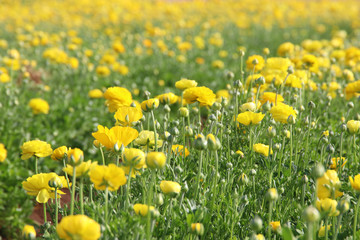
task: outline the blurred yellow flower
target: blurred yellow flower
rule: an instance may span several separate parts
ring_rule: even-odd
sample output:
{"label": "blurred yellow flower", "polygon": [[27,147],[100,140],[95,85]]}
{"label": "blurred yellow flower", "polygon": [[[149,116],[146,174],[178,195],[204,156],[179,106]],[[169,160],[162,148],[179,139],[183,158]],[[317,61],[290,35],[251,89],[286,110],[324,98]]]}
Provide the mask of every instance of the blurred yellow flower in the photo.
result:
{"label": "blurred yellow flower", "polygon": [[[177,145],[172,145],[172,152],[176,155],[184,156],[183,155],[184,151],[184,147],[185,146],[181,145],[175,144]],[[190,154],[189,150],[185,147],[185,157],[186,157]]]}
{"label": "blurred yellow flower", "polygon": [[149,152],[146,157],[146,165],[151,169],[160,169],[164,167],[166,163],[166,155],[162,152]]}
{"label": "blurred yellow flower", "polygon": [[103,77],[109,76],[111,72],[109,68],[106,66],[100,66],[96,67],[96,70],[95,70],[98,76]]}
{"label": "blurred yellow flower", "polygon": [[355,176],[354,179],[350,176],[349,175],[349,180],[351,185],[354,190],[359,191],[360,191],[360,174],[359,174]]}
{"label": "blurred yellow flower", "polygon": [[0,162],[4,162],[7,156],[7,151],[4,144],[0,143]]}
{"label": "blurred yellow flower", "polygon": [[360,125],[360,121],[356,120],[349,120],[347,123],[347,127],[348,131],[352,134],[358,133],[359,131]]}
{"label": "blurred yellow flower", "polygon": [[132,98],[130,91],[125,88],[119,87],[109,87],[104,94],[104,98],[106,99],[106,105],[107,105],[110,112],[115,112],[119,107],[124,106],[130,106],[133,101]]}
{"label": "blurred yellow flower", "polygon": [[30,225],[26,225],[23,227],[22,234],[23,239],[35,239],[36,237],[36,232],[34,226]]}
{"label": "blurred yellow flower", "polygon": [[24,160],[26,160],[30,158],[34,155],[39,158],[44,157],[51,155],[53,151],[50,144],[47,143],[43,141],[37,140],[33,140],[31,141],[26,142],[21,146],[22,154],[21,159]]}
{"label": "blurred yellow flower", "polygon": [[94,183],[95,189],[101,190],[105,190],[107,186],[110,191],[117,191],[120,186],[125,185],[127,181],[126,178],[124,170],[114,164],[109,164],[108,166],[102,165],[96,165],[92,168],[90,170],[90,174],[89,172],[91,182]]}
{"label": "blurred yellow flower", "polygon": [[[76,177],[83,177],[87,175],[88,175],[90,170],[97,165],[97,162],[91,162],[91,160],[89,160],[87,161],[85,163],[85,161],[80,164],[77,166],[76,167]],[[67,173],[68,175],[73,176],[73,166],[72,166],[68,164],[63,169],[63,171]]]}
{"label": "blurred yellow flower", "polygon": [[[267,102],[272,103],[275,105],[277,105],[277,103],[280,103],[284,101],[284,99],[279,93],[276,97],[276,93],[270,92],[264,92],[259,98],[259,99],[262,105],[263,104]],[[276,104],[275,102],[276,100]]]}
{"label": "blurred yellow flower", "polygon": [[113,152],[115,144],[117,144],[118,149],[119,148],[123,145],[125,147],[135,139],[138,137],[138,131],[130,127],[126,127],[116,126],[109,129],[100,125],[98,125],[98,131],[93,133],[92,134],[93,137],[100,143],[108,149],[106,150],[112,150]]}
{"label": "blurred yellow flower", "polygon": [[63,217],[61,221],[58,225],[56,229],[58,235],[60,239],[71,240],[98,240],[101,236],[101,231],[100,224],[85,215],[72,215]]}
{"label": "blurred yellow flower", "polygon": [[297,114],[295,110],[290,106],[282,103],[278,103],[277,105],[272,107],[270,111],[271,114],[273,119],[278,122],[285,123],[289,122],[288,121],[289,116],[291,115],[296,119]]}
{"label": "blurred yellow flower", "polygon": [[[144,204],[142,204],[136,203],[138,204],[134,204],[133,208],[136,214],[139,215],[143,216],[147,216],[149,210],[149,206]],[[154,206],[150,206],[150,212],[155,210]]]}
{"label": "blurred yellow flower", "polygon": [[82,150],[78,148],[73,148],[75,149],[69,148],[67,152],[67,155],[68,161],[70,164],[71,165],[78,165],[82,162],[84,158],[84,154]]}
{"label": "blurred yellow flower", "polygon": [[[149,149],[150,148],[154,147],[155,143],[155,133],[152,131],[144,130],[140,132],[138,136],[134,141],[136,145],[147,147],[145,146],[149,145]],[[159,139],[159,134],[156,133],[157,139],[158,139],[157,143],[158,147],[161,147],[163,143],[163,141]]]}
{"label": "blurred yellow flower", "polygon": [[[258,143],[253,145],[253,151],[254,151],[261,154],[266,157],[270,156],[269,155],[269,147],[270,146],[266,145],[259,143]],[[270,154],[273,154],[273,152],[271,149]]]}
{"label": "blurred yellow flower", "polygon": [[103,96],[103,92],[99,89],[93,89],[88,92],[88,96],[91,98],[102,98]]}
{"label": "blurred yellow flower", "polygon": [[160,103],[165,104],[173,104],[177,102],[179,97],[174,94],[170,92],[168,93],[167,93],[156,96],[157,99],[159,99]]}
{"label": "blurred yellow flower", "polygon": [[146,100],[141,103],[141,109],[146,112],[153,110],[157,108],[158,108],[159,104],[159,99],[155,98],[151,98],[151,99]]}
{"label": "blurred yellow flower", "polygon": [[[56,173],[40,173],[27,178],[26,181],[22,181],[22,185],[27,194],[31,196],[36,196],[36,201],[40,203],[46,203],[50,198],[55,199],[55,189],[49,186],[49,181],[55,177],[59,177],[63,188],[67,188],[67,183],[65,177],[61,176],[60,178]],[[60,194],[65,194],[65,193],[58,189],[57,193]]]}
{"label": "blurred yellow flower", "polygon": [[341,184],[336,171],[334,170],[327,170],[325,174],[320,178],[317,179],[317,196],[320,200],[325,198],[329,198],[332,197],[332,194],[335,190],[335,197],[338,197],[343,195],[343,193],[338,191],[338,188],[339,190]]}
{"label": "blurred yellow flower", "polygon": [[194,80],[184,79],[182,79],[180,80],[175,83],[175,87],[178,89],[182,90],[183,91],[189,88],[196,87],[198,83]]}
{"label": "blurred yellow flower", "polygon": [[216,95],[214,94],[212,90],[206,87],[194,87],[190,88],[187,88],[184,92],[183,97],[185,101],[189,104],[196,102],[196,101],[200,103],[200,106],[212,106],[216,99]]}
{"label": "blurred yellow flower", "polygon": [[324,214],[331,217],[336,216],[338,216],[340,212],[337,209],[337,201],[329,198],[324,198],[322,199],[321,199],[316,202],[316,206],[319,211]]}
{"label": "blurred yellow flower", "polygon": [[248,111],[238,114],[237,119],[238,122],[246,126],[253,125],[255,125],[259,123],[264,118],[265,114],[260,113],[256,113],[249,111]]}
{"label": "blurred yellow flower", "polygon": [[281,226],[280,221],[273,221],[275,222],[270,222],[271,227],[273,231],[278,232],[281,228]]}
{"label": "blurred yellow flower", "polygon": [[53,152],[51,156],[51,159],[56,160],[62,160],[66,155],[67,157],[68,149],[66,146],[62,146],[57,148],[53,151]]}
{"label": "blurred yellow flower", "polygon": [[131,127],[144,116],[140,108],[127,106],[122,106],[118,108],[114,116],[114,117],[116,120],[116,124],[124,127],[128,126]]}
{"label": "blurred yellow flower", "polygon": [[137,169],[138,169],[142,168],[145,164],[145,153],[139,149],[133,148],[125,148],[123,152],[122,158],[123,162],[126,166],[131,166]]}
{"label": "blurred yellow flower", "polygon": [[265,64],[265,61],[263,57],[259,55],[253,55],[247,58],[246,63],[247,68],[249,71],[253,71],[257,72],[262,70]]}
{"label": "blurred yellow flower", "polygon": [[29,105],[29,106],[32,110],[33,114],[48,114],[49,110],[49,104],[44,100],[40,98],[34,98],[30,100]]}
{"label": "blurred yellow flower", "polygon": [[160,186],[161,191],[166,195],[168,195],[179,194],[181,190],[181,187],[179,183],[171,181],[163,181],[165,180],[161,181]]}

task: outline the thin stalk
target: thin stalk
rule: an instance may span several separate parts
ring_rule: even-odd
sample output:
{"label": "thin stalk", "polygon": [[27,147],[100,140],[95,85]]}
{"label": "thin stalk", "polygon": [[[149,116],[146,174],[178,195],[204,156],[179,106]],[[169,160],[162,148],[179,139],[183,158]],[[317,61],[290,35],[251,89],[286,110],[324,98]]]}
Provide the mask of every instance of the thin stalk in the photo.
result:
{"label": "thin stalk", "polygon": [[57,191],[57,187],[55,187],[55,227],[59,226],[58,225],[58,204]]}
{"label": "thin stalk", "polygon": [[130,165],[129,173],[127,181],[126,191],[125,196],[126,196],[125,199],[126,199],[125,202],[125,208],[126,210],[127,206],[129,206],[129,197],[130,193],[131,179],[131,175],[133,168],[133,167],[134,166]]}
{"label": "thin stalk", "polygon": [[81,214],[84,215],[84,204],[83,189],[83,177],[80,177],[80,195],[79,193],[80,197],[79,195],[80,199],[80,204]]}
{"label": "thin stalk", "polygon": [[[65,172],[65,176],[68,188],[70,192],[71,195],[71,191],[72,192],[70,187],[69,180],[67,172]],[[63,158],[63,163],[64,167],[66,167],[65,158]]]}
{"label": "thin stalk", "polygon": [[73,178],[72,187],[71,200],[70,215],[73,215],[74,211],[74,207],[75,193],[76,177],[76,168],[77,167],[73,166]]}
{"label": "thin stalk", "polygon": [[36,155],[35,160],[35,173],[38,174],[38,158]]}
{"label": "thin stalk", "polygon": [[43,207],[44,217],[44,225],[47,221],[47,216],[46,207],[46,203],[43,203]]}
{"label": "thin stalk", "polygon": [[343,163],[342,156],[343,140],[343,132],[341,132],[340,139],[340,154],[339,167],[339,171],[340,175],[339,173],[340,179],[342,175],[342,165]]}
{"label": "thin stalk", "polygon": [[272,216],[273,202],[271,199],[269,203],[269,207],[268,222],[267,237],[267,239],[271,239],[271,224],[270,224]]}
{"label": "thin stalk", "polygon": [[290,175],[291,177],[292,168],[293,152],[293,126],[294,125],[290,124]]}
{"label": "thin stalk", "polygon": [[103,150],[101,146],[100,147],[99,146],[102,158],[103,165],[107,165],[105,163],[105,159]]}
{"label": "thin stalk", "polygon": [[[148,203],[148,209],[150,209],[151,203],[152,205],[153,195],[153,187],[155,183],[155,174],[154,169],[151,173],[151,179],[150,186],[148,194],[147,205]],[[149,210],[147,216],[147,221],[146,236],[147,240],[150,240],[151,238],[151,214]]]}
{"label": "thin stalk", "polygon": [[106,186],[105,191],[105,224],[107,228],[108,218],[108,186]]}
{"label": "thin stalk", "polygon": [[337,238],[337,237],[339,230],[342,219],[343,214],[341,213],[338,217],[338,221],[336,226],[335,233],[333,236],[332,240],[336,240]]}
{"label": "thin stalk", "polygon": [[155,143],[155,151],[157,151],[157,134],[156,123],[153,111],[151,111],[151,115],[153,122],[154,133]]}
{"label": "thin stalk", "polygon": [[357,224],[358,212],[360,201],[360,196],[359,198],[356,205],[354,218],[353,231],[353,240],[356,240],[356,234]]}
{"label": "thin stalk", "polygon": [[329,239],[328,238],[328,217],[325,217],[325,240]]}
{"label": "thin stalk", "polygon": [[196,200],[199,192],[200,184],[199,185],[200,181],[200,177],[202,169],[203,155],[203,151],[200,151],[200,155],[199,166],[197,177],[196,183],[196,187],[195,198]]}

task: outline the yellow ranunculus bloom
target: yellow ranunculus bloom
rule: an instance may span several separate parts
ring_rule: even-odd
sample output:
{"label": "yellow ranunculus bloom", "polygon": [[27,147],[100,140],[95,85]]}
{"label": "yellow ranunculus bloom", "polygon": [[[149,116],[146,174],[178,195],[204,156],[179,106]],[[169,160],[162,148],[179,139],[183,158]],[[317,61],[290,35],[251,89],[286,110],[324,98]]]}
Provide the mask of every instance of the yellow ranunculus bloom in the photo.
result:
{"label": "yellow ranunculus bloom", "polygon": [[155,98],[151,98],[151,99],[146,100],[141,103],[141,109],[146,112],[153,110],[157,108],[158,108],[159,104],[159,99]]}
{"label": "yellow ranunculus bloom", "polygon": [[170,92],[168,93],[167,93],[156,96],[157,99],[159,99],[160,103],[165,104],[173,104],[177,102],[179,97],[174,94]]}
{"label": "yellow ranunculus bloom", "polygon": [[198,83],[194,80],[184,79],[182,79],[180,80],[175,83],[175,87],[183,91],[189,88],[196,87]]}
{"label": "yellow ranunculus bloom", "polygon": [[[138,204],[134,204],[133,208],[136,214],[139,215],[143,216],[147,216],[149,210],[149,206],[144,204],[142,204],[136,203]],[[150,206],[150,212],[154,210],[155,210],[154,206]]]}
{"label": "yellow ranunculus bloom", "polygon": [[132,126],[143,117],[143,113],[142,113],[141,109],[140,109],[136,107],[124,106],[122,106],[118,108],[114,116],[118,124],[125,127],[126,126]]}
{"label": "yellow ranunculus bloom", "polygon": [[84,154],[82,150],[78,148],[74,148],[74,149],[69,148],[67,153],[68,161],[71,165],[76,165],[80,164],[83,160],[84,158]]}
{"label": "yellow ranunculus bloom", "polygon": [[7,151],[4,145],[5,144],[0,143],[0,162],[4,162],[7,156]]}
{"label": "yellow ranunculus bloom", "polygon": [[36,232],[34,226],[30,225],[25,225],[23,228],[22,233],[22,237],[25,239],[35,239],[36,237]]}
{"label": "yellow ranunculus bloom", "polygon": [[[258,153],[262,154],[263,156],[268,157],[269,153],[269,147],[270,146],[266,145],[260,143],[255,144],[253,146],[253,150]],[[271,149],[270,154],[274,153],[273,152]]]}
{"label": "yellow ranunculus bloom", "polygon": [[[325,226],[321,226],[321,227],[318,232],[318,237],[320,238],[325,237]],[[331,229],[332,224],[328,224],[330,225],[327,225],[327,230],[330,231]]]}
{"label": "yellow ranunculus bloom", "polygon": [[280,221],[273,221],[275,222],[270,222],[270,223],[272,230],[277,232],[278,231],[282,228],[281,227]]}
{"label": "yellow ranunculus bloom", "polygon": [[272,107],[270,110],[272,117],[275,121],[283,123],[287,123],[287,121],[290,115],[291,115],[296,119],[297,114],[295,110],[292,107],[282,103],[278,103],[277,105]]}
{"label": "yellow ranunculus bloom", "polygon": [[109,68],[106,66],[99,66],[96,68],[96,72],[98,76],[104,77],[109,76],[111,72]]}
{"label": "yellow ranunculus bloom", "polygon": [[[270,92],[264,92],[259,98],[259,99],[262,105],[263,104],[267,102],[272,103],[275,105],[278,105],[276,104],[284,101],[284,98],[280,95],[278,94],[276,97],[276,93]],[[275,100],[276,98],[276,102],[275,104]]]}
{"label": "yellow ranunculus bloom", "polygon": [[151,169],[160,169],[164,167],[166,163],[166,155],[162,152],[149,152],[146,157],[146,162],[147,166]]}
{"label": "yellow ranunculus bloom", "polygon": [[255,125],[259,123],[264,118],[265,114],[260,113],[256,113],[249,111],[248,111],[238,114],[237,119],[238,122],[246,126],[251,125]]}
{"label": "yellow ranunculus bloom", "polygon": [[[155,133],[152,131],[144,130],[140,132],[138,136],[134,141],[136,145],[142,146],[146,147],[148,143],[149,144],[149,148],[152,148],[155,144]],[[157,139],[158,139],[157,143],[158,147],[161,147],[163,143],[163,141],[161,140],[159,140],[159,136],[156,132]]]}
{"label": "yellow ranunculus bloom", "polygon": [[360,174],[359,174],[355,176],[354,179],[350,176],[349,175],[349,180],[353,189],[357,191],[360,191]]}
{"label": "yellow ranunculus bloom", "polygon": [[98,131],[93,133],[92,134],[92,135],[95,139],[109,150],[113,150],[116,143],[119,148],[123,145],[125,147],[135,139],[138,137],[138,131],[130,127],[126,127],[116,126],[110,129],[107,128],[100,125],[98,125]]}
{"label": "yellow ranunculus bloom", "polygon": [[[76,177],[82,177],[88,175],[90,170],[97,165],[97,162],[91,162],[91,160],[86,161],[85,163],[85,161],[80,164],[81,165],[76,166]],[[63,171],[70,175],[71,176],[73,176],[73,166],[67,164],[67,166],[63,168]]]}
{"label": "yellow ranunculus bloom", "polygon": [[192,223],[191,226],[191,230],[193,234],[200,235],[200,236],[203,235],[204,231],[204,227],[202,223]]}
{"label": "yellow ranunculus bloom", "polygon": [[334,170],[327,170],[326,172],[321,178],[317,179],[317,195],[320,200],[325,198],[329,198],[332,196],[332,192],[335,191],[335,197],[338,197],[343,195],[343,193],[338,191],[337,189],[339,189],[341,184],[336,171]]}
{"label": "yellow ranunculus bloom", "polygon": [[[185,146],[181,145],[175,144],[177,145],[172,145],[172,152],[176,155],[184,156],[183,155],[184,151],[184,147]],[[185,157],[186,157],[190,154],[189,150],[185,147]]]}
{"label": "yellow ranunculus bloom", "polygon": [[100,224],[85,215],[71,215],[69,216],[63,217],[61,221],[58,225],[56,229],[58,235],[60,239],[71,240],[77,239],[78,240],[98,240],[101,236],[101,231]]}
{"label": "yellow ranunculus bloom", "polygon": [[40,98],[34,98],[30,100],[29,105],[29,106],[32,110],[33,114],[48,114],[49,110],[49,104],[44,100]]}
{"label": "yellow ranunculus bloom", "polygon": [[132,98],[130,91],[125,88],[119,87],[110,87],[105,91],[104,95],[103,95],[106,100],[106,105],[107,105],[110,112],[115,112],[119,107],[124,106],[130,106],[133,101]]}
{"label": "yellow ranunculus bloom", "polygon": [[102,98],[103,96],[103,92],[99,89],[93,89],[88,92],[88,96],[91,98]]}
{"label": "yellow ranunculus bloom", "polygon": [[105,190],[107,186],[110,191],[117,191],[120,186],[125,185],[127,181],[126,178],[124,170],[114,164],[110,164],[107,166],[101,165],[97,165],[90,169],[90,174],[89,172],[91,182],[93,182],[95,186],[95,189],[101,190]]}
{"label": "yellow ranunculus bloom", "polygon": [[175,194],[179,194],[181,190],[181,187],[179,183],[171,181],[161,181],[160,186],[161,191],[165,194],[170,194],[168,195]]}
{"label": "yellow ranunculus bloom", "polygon": [[[263,57],[259,55],[251,55],[246,61],[246,66],[249,71],[253,71],[257,72],[263,69],[264,65],[265,65],[265,61]],[[254,64],[255,63],[257,64]]]}
{"label": "yellow ranunculus bloom", "polygon": [[125,149],[122,156],[123,163],[127,166],[132,166],[137,169],[138,169],[142,168],[145,164],[145,153],[139,149],[133,148],[125,148]]}
{"label": "yellow ranunculus bloom", "polygon": [[55,160],[62,160],[68,152],[68,148],[66,146],[63,146],[56,148],[53,152],[51,156],[52,159]]}
{"label": "yellow ranunculus bloom", "polygon": [[26,160],[28,159],[34,155],[37,157],[45,157],[51,155],[53,150],[52,151],[51,145],[43,141],[37,140],[33,140],[31,141],[26,142],[21,146],[22,154],[21,158],[22,160]]}
{"label": "yellow ranunculus bloom", "polygon": [[196,101],[200,103],[200,106],[212,106],[216,100],[216,96],[211,89],[210,89],[206,87],[191,87],[193,88],[188,88],[184,91],[183,96],[184,100],[189,104],[196,102]]}
{"label": "yellow ranunculus bloom", "polygon": [[360,121],[356,120],[349,120],[347,123],[347,127],[349,132],[352,134],[358,133],[360,128]]}
{"label": "yellow ranunculus bloom", "polygon": [[337,209],[337,201],[329,198],[324,198],[322,199],[321,199],[316,202],[316,206],[318,210],[322,213],[326,214],[326,215],[331,217],[336,216],[338,216],[340,212]]}
{"label": "yellow ranunculus bloom", "polygon": [[[27,194],[32,196],[36,196],[36,198],[37,202],[42,203],[46,203],[50,198],[54,199],[55,197],[55,189],[49,186],[49,181],[55,177],[59,177],[61,181],[63,187],[67,188],[67,183],[65,177],[61,176],[60,178],[56,173],[40,173],[28,178],[24,181],[22,183],[24,190],[26,190]],[[65,194],[65,193],[59,190],[56,192],[59,194]]]}

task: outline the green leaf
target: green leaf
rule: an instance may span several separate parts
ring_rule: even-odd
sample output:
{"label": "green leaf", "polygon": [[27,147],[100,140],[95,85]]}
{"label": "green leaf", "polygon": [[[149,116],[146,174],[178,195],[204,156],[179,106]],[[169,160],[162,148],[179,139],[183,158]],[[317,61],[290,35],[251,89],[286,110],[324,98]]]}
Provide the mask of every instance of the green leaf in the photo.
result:
{"label": "green leaf", "polygon": [[293,240],[298,239],[294,237],[292,232],[290,228],[286,227],[284,227],[283,226],[281,235],[283,239],[284,240]]}

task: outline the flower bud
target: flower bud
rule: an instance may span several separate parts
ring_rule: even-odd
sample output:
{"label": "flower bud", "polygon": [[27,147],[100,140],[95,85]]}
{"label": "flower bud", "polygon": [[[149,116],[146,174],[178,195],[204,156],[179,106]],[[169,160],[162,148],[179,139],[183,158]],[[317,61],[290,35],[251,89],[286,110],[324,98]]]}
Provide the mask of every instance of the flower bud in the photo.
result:
{"label": "flower bud", "polygon": [[233,168],[233,164],[230,162],[229,161],[226,165],[226,168],[231,169]]}
{"label": "flower bud", "polygon": [[266,56],[270,54],[270,52],[269,48],[263,48],[263,54],[266,55]]}
{"label": "flower bud", "polygon": [[274,188],[270,188],[267,193],[266,196],[267,199],[271,201],[276,201],[278,198],[278,194],[276,189]]}
{"label": "flower bud", "polygon": [[230,71],[229,70],[226,74],[226,78],[229,80],[232,80],[234,77],[234,73]]}
{"label": "flower bud", "polygon": [[166,113],[170,113],[171,111],[171,107],[170,109],[169,105],[166,105],[164,106],[164,110]]}
{"label": "flower bud", "polygon": [[185,128],[185,136],[189,137],[193,136],[193,131],[191,127],[187,126]]}
{"label": "flower bud", "polygon": [[22,237],[27,240],[32,240],[36,238],[36,232],[34,227],[30,225],[25,225],[22,231]]}
{"label": "flower bud", "polygon": [[177,127],[173,127],[170,131],[171,134],[175,136],[178,136],[180,132],[179,131]]}
{"label": "flower bud", "polygon": [[288,75],[289,74],[293,74],[294,72],[294,70],[293,66],[289,66],[287,70]]}
{"label": "flower bud", "polygon": [[311,100],[308,104],[308,106],[310,110],[315,108],[316,106],[314,102],[312,101]]}
{"label": "flower bud", "polygon": [[[218,102],[215,102],[212,107],[212,109],[216,110],[220,110],[222,106],[222,104]],[[223,97],[222,99],[224,99]]]}
{"label": "flower bud", "polygon": [[333,154],[335,151],[334,147],[330,144],[329,144],[326,149],[326,153],[327,152],[331,154]]}
{"label": "flower bud", "polygon": [[323,165],[319,163],[318,163],[313,167],[312,172],[312,176],[316,179],[320,178],[324,175],[325,171],[325,169]]}
{"label": "flower bud", "polygon": [[205,150],[207,147],[207,142],[205,138],[202,134],[198,134],[195,138],[194,142],[194,146],[196,149],[202,151],[200,150]]}
{"label": "flower bud", "polygon": [[293,115],[290,115],[287,120],[288,123],[291,124],[295,124],[295,119]]}
{"label": "flower bud", "polygon": [[233,85],[235,89],[241,89],[243,86],[242,82],[240,81],[242,80],[237,80],[235,81],[234,81]]}
{"label": "flower bud", "polygon": [[266,82],[264,77],[262,76],[260,77],[255,80],[255,84],[260,85],[266,84],[264,83]]}
{"label": "flower bud", "polygon": [[179,110],[180,116],[183,117],[188,117],[189,116],[189,112],[188,108],[184,107],[181,107]]}
{"label": "flower bud", "polygon": [[348,108],[354,108],[354,103],[352,102],[348,102],[347,105]]}
{"label": "flower bud", "polygon": [[269,111],[271,108],[271,103],[270,105],[269,101],[267,101],[262,105],[262,109],[265,111]]}
{"label": "flower bud", "polygon": [[244,173],[242,173],[240,177],[241,183],[246,185],[247,183],[248,185],[249,180],[246,174]]}
{"label": "flower bud", "polygon": [[62,181],[61,181],[60,177],[56,176],[52,178],[51,178],[48,183],[49,187],[53,188],[60,189],[63,187]]}
{"label": "flower bud", "polygon": [[208,134],[206,137],[206,138],[208,145],[209,150],[214,151],[215,151],[221,148],[221,144],[218,138],[216,137],[212,134]]}
{"label": "flower bud", "polygon": [[344,213],[348,211],[350,207],[349,204],[350,204],[348,200],[344,199],[346,200],[342,200],[339,202],[338,203],[337,209],[338,209],[340,213]]}
{"label": "flower bud", "polygon": [[204,233],[204,227],[202,223],[192,223],[191,226],[191,232],[196,235],[202,236]]}
{"label": "flower bud", "polygon": [[250,174],[251,176],[255,176],[257,172],[256,171],[255,169],[251,169]]}
{"label": "flower bud", "polygon": [[67,155],[69,164],[73,166],[76,166],[82,163],[84,157],[83,152],[83,151],[78,148],[71,149],[71,147],[68,151]]}
{"label": "flower bud", "polygon": [[255,232],[257,232],[261,230],[263,226],[263,222],[261,218],[260,217],[256,215],[251,221],[250,223],[251,229]]}
{"label": "flower bud", "polygon": [[180,166],[176,166],[174,170],[176,174],[180,174],[184,171],[183,170]]}
{"label": "flower bud", "polygon": [[303,214],[304,218],[307,222],[315,222],[319,220],[320,218],[320,214],[318,210],[314,207],[312,206],[310,206],[306,208]]}
{"label": "flower bud", "polygon": [[281,149],[281,143],[277,143],[275,144],[274,145],[274,150],[278,150],[277,151]]}
{"label": "flower bud", "polygon": [[273,126],[269,126],[271,127],[268,127],[267,131],[270,138],[272,138],[276,136],[276,130]]}
{"label": "flower bud", "polygon": [[162,152],[149,152],[146,157],[146,163],[148,167],[148,168],[153,169],[160,169],[164,167],[166,163],[166,155]]}
{"label": "flower bud", "polygon": [[161,206],[161,204],[162,206],[164,202],[163,195],[161,194],[157,194],[156,197],[156,201],[155,201],[157,205]]}
{"label": "flower bud", "polygon": [[340,126],[340,130],[343,132],[344,132],[348,129],[347,128],[346,124],[341,124]]}

